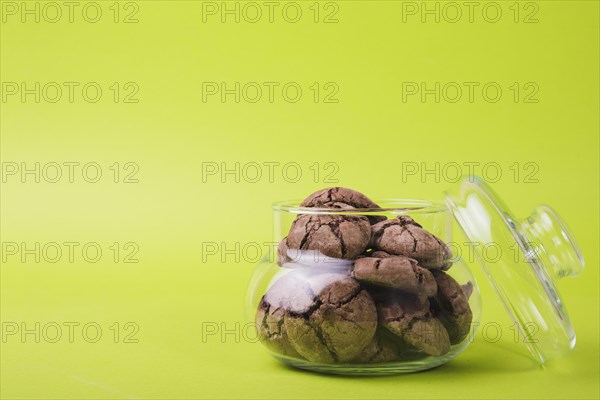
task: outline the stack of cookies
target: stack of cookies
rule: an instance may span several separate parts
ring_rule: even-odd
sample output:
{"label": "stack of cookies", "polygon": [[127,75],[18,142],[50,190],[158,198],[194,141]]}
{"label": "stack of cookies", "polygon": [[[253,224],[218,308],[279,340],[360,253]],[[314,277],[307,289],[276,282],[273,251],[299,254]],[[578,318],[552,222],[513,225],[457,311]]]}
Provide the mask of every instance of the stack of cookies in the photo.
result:
{"label": "stack of cookies", "polygon": [[[287,236],[281,242],[278,248],[279,265],[292,268],[271,286],[261,300],[256,317],[258,337],[270,350],[280,355],[321,363],[381,363],[447,354],[452,346],[467,338],[472,320],[472,313],[468,300],[473,287],[470,282],[461,287],[446,271],[452,266],[452,255],[447,245],[408,216],[404,215],[391,219],[378,215],[362,216],[360,212],[377,211],[380,207],[363,194],[350,189],[337,187],[322,190],[311,195],[301,203],[301,207],[345,210],[340,214],[302,214],[295,219]],[[322,262],[304,263],[297,260],[308,255],[319,257]],[[356,215],[350,212],[358,208]]]}

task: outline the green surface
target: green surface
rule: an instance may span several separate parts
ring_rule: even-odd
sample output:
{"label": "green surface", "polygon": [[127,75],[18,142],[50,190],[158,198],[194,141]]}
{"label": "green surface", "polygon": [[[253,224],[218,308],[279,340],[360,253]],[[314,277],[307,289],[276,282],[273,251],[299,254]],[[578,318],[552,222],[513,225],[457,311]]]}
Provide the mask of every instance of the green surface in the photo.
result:
{"label": "green surface", "polygon": [[[21,23],[20,2],[2,1],[0,72],[3,84],[0,120],[2,157],[0,307],[2,326],[0,396],[8,398],[599,398],[599,244],[598,1],[557,1],[478,3],[471,23],[465,6],[461,20],[453,24],[451,10],[440,8],[440,22],[409,13],[422,2],[366,1],[320,2],[317,24],[312,1],[296,3],[303,11],[301,21],[291,24],[276,12],[271,24],[265,7],[258,23],[206,14],[215,3],[184,1],[121,2],[116,24],[113,2],[97,2],[103,13],[98,23],[87,22],[80,13],[87,3],[79,3],[70,24],[66,6],[61,20],[51,24],[55,12],[40,2],[40,23],[30,15]],[[483,297],[483,324],[498,324],[503,335],[496,342],[492,331],[478,330],[473,344],[454,361],[428,372],[381,378],[331,377],[293,370],[273,360],[245,327],[243,294],[257,256],[253,250],[272,239],[272,201],[302,197],[315,190],[336,184],[356,188],[375,198],[391,197],[441,200],[458,164],[465,174],[471,162],[521,218],[538,204],[549,203],[570,223],[586,258],[586,269],[581,276],[559,282],[579,339],[571,355],[540,369],[527,357],[523,344],[515,343],[509,320],[480,270],[474,271]],[[98,183],[87,183],[78,168],[71,184],[66,166],[58,183],[52,183],[54,163],[98,163],[103,173]],[[249,85],[237,104],[232,94],[222,100],[203,91],[226,81],[229,88],[257,81],[264,91],[261,100],[250,104],[256,85]],[[276,91],[271,103],[264,82],[297,83],[304,92],[295,104]],[[203,165],[233,167],[240,162],[240,176],[202,175]],[[440,81],[440,100],[408,94],[423,82],[431,89]],[[82,96],[80,89],[91,81],[102,87],[102,96],[95,104]],[[13,166],[32,168],[39,161],[42,178],[7,174]],[[24,81],[29,89],[40,81],[40,103],[31,95],[10,94]],[[13,243],[33,248],[40,242],[40,263],[34,255],[13,254]],[[476,82],[478,89],[493,81],[487,98],[477,89],[471,102],[464,82]],[[85,259],[80,250],[87,243],[97,243],[103,255],[93,263],[93,246]],[[40,323],[39,344],[34,335],[9,334],[13,327],[33,329]],[[415,164],[420,170],[439,167],[439,175],[406,175]],[[489,22],[480,14],[484,6],[493,20],[493,6],[502,8],[499,22]],[[282,175],[285,163],[297,163],[303,175],[295,182],[294,164]],[[63,82],[78,82],[72,103]],[[64,242],[79,242],[71,263]],[[252,183],[254,162],[263,165],[261,178]],[[55,87],[49,81],[63,86],[63,96],[54,104]],[[503,90],[498,102],[491,101],[495,84]],[[65,323],[77,323],[71,343]],[[55,252],[54,242],[61,244],[62,257],[54,263]],[[271,180],[265,163],[278,162]],[[53,343],[55,324],[63,327],[62,335]],[[463,97],[454,104],[456,85],[462,87]],[[333,11],[338,22],[322,22]],[[138,23],[122,23],[132,12]],[[94,344],[95,326],[103,333]],[[86,337],[80,330],[91,323]],[[95,15],[88,4],[88,20]],[[93,180],[93,169],[84,177]]]}

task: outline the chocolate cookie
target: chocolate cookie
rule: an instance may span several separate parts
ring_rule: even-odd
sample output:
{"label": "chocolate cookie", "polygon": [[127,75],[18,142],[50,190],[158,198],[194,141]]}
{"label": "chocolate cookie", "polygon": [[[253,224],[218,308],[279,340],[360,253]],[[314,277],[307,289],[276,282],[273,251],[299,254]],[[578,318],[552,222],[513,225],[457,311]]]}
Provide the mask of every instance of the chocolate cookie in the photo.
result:
{"label": "chocolate cookie", "polygon": [[381,250],[374,250],[368,255],[371,257],[382,258],[386,258],[395,257],[395,255],[393,255]]}
{"label": "chocolate cookie", "polygon": [[355,261],[352,274],[357,281],[398,289],[410,293],[430,297],[436,294],[437,290],[437,285],[433,276],[429,270],[422,268],[418,265],[416,260],[403,256],[395,256],[386,258],[366,257],[360,258]]}
{"label": "chocolate cookie", "polygon": [[449,268],[452,255],[450,250],[445,243],[424,229],[411,218],[407,216],[399,216],[397,218],[380,222],[372,226],[372,237],[371,244],[379,250],[382,250],[393,255],[402,255],[416,259],[422,267],[430,269],[445,269]]}
{"label": "chocolate cookie", "polygon": [[439,356],[448,352],[450,348],[450,340],[443,324],[431,314],[429,302],[426,298],[408,295],[400,295],[389,291],[387,295],[383,292],[375,298],[379,324],[414,347],[430,355]]}
{"label": "chocolate cookie", "polygon": [[278,354],[298,358],[302,358],[288,340],[286,329],[284,324],[285,308],[273,306],[267,302],[264,295],[259,305],[255,320],[258,338],[268,349]]}
{"label": "chocolate cookie", "polygon": [[[438,317],[447,329],[452,344],[456,344],[462,342],[468,335],[473,317],[472,311],[469,305],[467,293],[463,289],[451,276],[441,271],[434,271],[433,273],[438,286],[438,292],[434,299],[433,307]],[[466,287],[469,292],[472,288],[469,291],[469,286],[467,283]]]}
{"label": "chocolate cookie", "polygon": [[352,278],[346,276],[318,290],[313,287],[314,293],[318,293],[306,311],[288,313],[284,319],[285,328],[290,341],[297,352],[309,361],[326,363],[343,362],[348,362],[357,357],[373,338],[377,324],[377,312],[371,296]]}
{"label": "chocolate cookie", "polygon": [[258,338],[262,342],[273,352],[283,355],[295,357],[301,357],[292,346],[288,338],[284,322],[285,315],[291,310],[299,312],[306,310],[312,304],[314,296],[309,285],[307,277],[302,271],[292,271],[278,278],[261,299],[255,319]]}
{"label": "chocolate cookie", "polygon": [[371,226],[367,218],[360,216],[305,214],[296,218],[291,227],[285,245],[291,249],[308,250],[317,250],[325,256],[340,259],[352,259],[364,252],[369,242],[371,235]]}
{"label": "chocolate cookie", "polygon": [[383,363],[395,360],[401,355],[402,350],[398,345],[398,341],[386,330],[382,328],[378,328],[375,335],[371,341],[361,352],[357,357],[352,360],[353,363]]}
{"label": "chocolate cookie", "polygon": [[[379,209],[379,206],[365,195],[357,191],[348,188],[338,187],[333,187],[320,190],[307,197],[299,206],[304,207],[331,208],[346,209],[350,208],[369,209]],[[386,216],[369,216],[370,223],[376,223],[386,219]]]}
{"label": "chocolate cookie", "polygon": [[338,208],[340,204],[352,206],[354,208],[376,208],[374,209],[380,208],[376,203],[360,192],[348,188],[338,187],[333,187],[320,190],[307,197],[299,206],[304,207]]}

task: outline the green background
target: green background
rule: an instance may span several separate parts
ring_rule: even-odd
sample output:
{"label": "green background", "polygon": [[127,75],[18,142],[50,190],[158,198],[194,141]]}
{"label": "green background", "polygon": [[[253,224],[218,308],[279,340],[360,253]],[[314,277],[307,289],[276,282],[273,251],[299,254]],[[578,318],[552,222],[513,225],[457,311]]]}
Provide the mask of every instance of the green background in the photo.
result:
{"label": "green background", "polygon": [[[459,22],[447,21],[456,15],[439,2],[441,17],[402,14],[422,2],[368,1],[297,2],[303,13],[298,23],[286,22],[280,10],[294,6],[280,1],[272,24],[265,13],[257,23],[203,14],[203,1],[97,2],[103,13],[98,23],[87,22],[80,13],[87,3],[80,2],[70,23],[65,6],[61,21],[49,22],[56,15],[40,1],[40,21],[11,11],[22,2],[2,2],[0,75],[3,86],[0,120],[3,170],[25,162],[28,168],[66,162],[99,163],[103,175],[97,183],[86,182],[78,168],[71,184],[65,172],[58,183],[19,174],[4,176],[1,192],[1,318],[5,335],[9,326],[79,323],[72,344],[64,334],[56,344],[31,335],[7,335],[1,344],[1,397],[11,398],[599,398],[599,350],[599,251],[598,1],[479,2],[470,22],[464,6]],[[479,331],[473,344],[457,359],[432,371],[384,378],[331,377],[292,370],[274,361],[244,329],[244,292],[256,258],[250,250],[272,239],[272,201],[299,198],[324,186],[341,185],[361,190],[373,198],[395,197],[442,200],[454,176],[449,166],[479,163],[473,172],[485,172],[517,216],[526,217],[536,204],[548,203],[562,214],[578,238],[588,266],[581,276],[559,282],[579,338],[570,356],[539,369],[524,353],[524,345],[514,342],[508,319],[481,271],[474,270],[483,297],[483,323],[496,322],[503,328],[500,341],[485,340]],[[203,95],[203,82],[278,83],[296,82],[303,89],[299,102],[286,101],[278,88],[271,103],[265,91],[257,103]],[[79,243],[71,263],[65,253],[57,263],[7,253],[7,243]],[[425,82],[429,89],[452,82],[478,82],[471,102],[466,93],[454,104],[452,86],[439,99],[405,95],[402,82]],[[79,82],[71,103],[66,90],[55,104],[51,85],[36,103],[34,95],[9,95],[13,83],[33,88],[36,82]],[[240,174],[202,176],[204,162],[232,168],[240,162]],[[79,249],[92,241],[104,250],[98,263],[86,262]],[[104,91],[96,103],[86,101],[79,89],[88,82],[96,82]],[[403,163],[433,169],[439,162],[440,175],[403,175]],[[87,343],[79,329],[88,322],[103,328],[97,343]],[[252,165],[277,162],[271,183],[266,166],[257,182],[250,182]],[[480,88],[493,81],[503,89],[497,103],[485,99]],[[136,182],[124,183],[127,161],[137,165]],[[239,332],[204,336],[207,326]],[[299,167],[303,175],[295,182],[294,168],[281,175],[286,162]],[[124,95],[137,87],[136,102],[124,102]],[[123,263],[125,256],[137,248],[136,263]],[[117,241],[121,250],[116,260],[110,246]],[[333,87],[337,102],[323,102]],[[503,12],[498,22],[490,22],[498,6]],[[320,89],[317,103],[311,86],[316,81]],[[119,162],[118,184],[110,166]],[[121,88],[117,103],[114,97],[114,81]],[[238,254],[223,254],[222,249],[234,249],[238,243]],[[127,344],[124,335],[139,327]],[[521,87],[515,103],[513,82]],[[115,344],[114,323],[119,323],[119,336]],[[334,11],[337,21],[323,22]],[[215,244],[217,254],[206,249]]]}

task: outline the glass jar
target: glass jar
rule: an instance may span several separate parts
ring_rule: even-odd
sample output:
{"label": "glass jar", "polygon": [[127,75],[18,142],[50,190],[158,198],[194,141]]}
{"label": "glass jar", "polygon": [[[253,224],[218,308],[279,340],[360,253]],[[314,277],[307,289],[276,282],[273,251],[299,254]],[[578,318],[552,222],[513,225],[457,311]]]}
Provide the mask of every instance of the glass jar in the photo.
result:
{"label": "glass jar", "polygon": [[[556,276],[580,273],[583,258],[568,228],[551,209],[540,208],[522,223],[515,218],[485,183],[471,176],[446,195],[446,203],[429,201],[388,199],[376,200],[378,208],[328,208],[300,207],[298,201],[274,203],[274,241],[281,245],[256,266],[248,286],[246,315],[255,325],[260,341],[274,357],[294,367],[326,373],[354,375],[378,375],[425,370],[445,363],[462,353],[472,341],[481,313],[480,294],[469,264],[461,257],[452,254],[452,226],[456,220],[468,239],[486,246],[492,241],[504,249],[517,243],[524,258],[508,257],[509,252],[490,266],[479,253],[477,258],[515,322],[534,318],[544,329],[536,344],[529,344],[532,355],[542,363],[551,356],[566,352],[574,347],[574,333],[555,285]],[[387,233],[371,235],[373,228],[384,221],[403,221],[397,233],[410,234],[414,252],[424,241],[433,240],[442,246],[427,259],[402,258],[376,253]],[[306,233],[302,240],[316,240],[320,246],[284,246],[292,229],[303,229],[307,232],[315,226],[297,220],[328,222],[327,234]],[[366,250],[353,255],[356,233],[343,232],[345,224],[366,228],[370,237]],[[411,229],[404,231],[404,223],[411,224]],[[522,272],[524,262],[528,271]]]}

